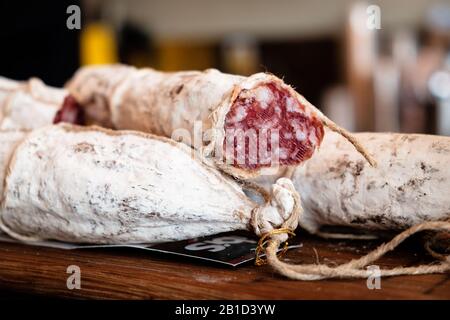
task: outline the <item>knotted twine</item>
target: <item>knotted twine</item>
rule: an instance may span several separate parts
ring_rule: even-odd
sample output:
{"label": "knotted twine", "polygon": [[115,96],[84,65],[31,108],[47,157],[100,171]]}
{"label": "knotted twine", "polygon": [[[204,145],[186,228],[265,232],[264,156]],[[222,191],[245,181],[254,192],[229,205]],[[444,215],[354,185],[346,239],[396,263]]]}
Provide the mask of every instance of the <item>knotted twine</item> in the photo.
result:
{"label": "knotted twine", "polygon": [[[289,236],[295,235],[294,232],[298,224],[299,218],[303,211],[299,194],[296,191],[292,184],[288,183],[283,186],[289,190],[294,202],[289,217],[284,221],[280,227],[263,232],[261,226],[265,226],[267,230],[267,222],[262,221],[261,208],[256,208],[252,214],[251,224],[256,234],[261,237],[256,250],[256,265],[261,265],[266,263],[279,273],[291,279],[309,281],[336,278],[367,278],[371,272],[362,268],[377,260],[388,252],[393,250],[406,239],[419,232],[429,230],[450,232],[450,222],[446,221],[439,221],[425,222],[414,226],[400,233],[388,242],[381,245],[366,255],[343,264],[333,267],[323,264],[314,264],[296,265],[283,262],[279,259],[287,249],[287,241]],[[408,267],[398,267],[390,269],[381,269],[379,275],[382,276],[413,275],[439,273],[450,271],[450,255],[434,254],[433,256],[441,260],[441,262],[431,264]],[[264,251],[266,255],[266,261],[261,256]],[[281,255],[277,253],[282,246]],[[427,243],[427,249],[430,253],[429,245]],[[276,196],[274,189],[274,197]]]}

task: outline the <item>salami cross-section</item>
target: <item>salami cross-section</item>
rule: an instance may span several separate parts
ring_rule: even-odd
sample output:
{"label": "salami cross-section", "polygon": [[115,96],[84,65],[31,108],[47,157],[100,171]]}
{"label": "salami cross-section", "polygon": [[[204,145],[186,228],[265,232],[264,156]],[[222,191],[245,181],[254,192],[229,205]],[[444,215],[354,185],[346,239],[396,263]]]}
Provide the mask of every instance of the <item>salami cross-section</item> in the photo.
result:
{"label": "salami cross-section", "polygon": [[139,70],[132,67],[118,65],[85,67],[79,70],[69,83],[67,88],[77,103],[68,98],[59,114],[59,119],[66,120],[65,113],[73,114],[73,108],[77,105],[84,110],[87,124],[97,124],[118,129],[133,129],[173,138],[188,137],[180,140],[198,149],[202,148],[204,154],[213,159],[214,163],[225,171],[239,178],[249,178],[260,174],[262,169],[275,167],[296,165],[311,157],[314,151],[320,144],[323,138],[325,125],[347,137],[367,158],[372,164],[371,159],[350,135],[329,120],[305,99],[280,79],[268,73],[259,73],[246,77],[221,73],[214,69],[169,73],[160,72],[150,69]]}
{"label": "salami cross-section", "polygon": [[[262,84],[251,90],[243,90],[234,102],[226,116],[224,125],[226,141],[225,148],[230,144],[233,152],[233,164],[237,167],[247,169],[257,169],[261,167],[270,167],[275,159],[282,165],[295,165],[309,158],[322,140],[324,132],[322,123],[316,116],[307,114],[304,106],[291,96],[288,90],[273,83],[268,84]],[[248,137],[248,141],[241,143],[243,137]],[[251,150],[251,142],[255,143],[254,151]]]}

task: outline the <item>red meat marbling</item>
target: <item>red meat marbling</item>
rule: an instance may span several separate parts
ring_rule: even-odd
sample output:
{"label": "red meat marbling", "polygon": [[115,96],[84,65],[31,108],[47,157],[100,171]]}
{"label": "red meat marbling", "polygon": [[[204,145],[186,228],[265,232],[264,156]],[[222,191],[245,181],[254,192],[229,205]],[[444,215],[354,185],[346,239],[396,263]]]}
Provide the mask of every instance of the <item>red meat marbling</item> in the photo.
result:
{"label": "red meat marbling", "polygon": [[[320,145],[324,135],[324,130],[321,120],[312,114],[305,111],[305,107],[286,89],[271,83],[267,83],[250,90],[243,90],[232,105],[226,117],[224,127],[225,131],[224,150],[225,156],[232,154],[234,166],[245,169],[255,169],[272,166],[275,160],[281,165],[295,165],[311,157],[316,147]],[[276,148],[276,140],[278,140],[278,148],[272,151],[275,158],[271,157],[272,148]],[[226,151],[232,143],[234,147],[231,151]],[[256,138],[251,148],[251,138]],[[243,143],[245,137],[245,149],[242,149]],[[271,142],[271,134],[274,135]]]}

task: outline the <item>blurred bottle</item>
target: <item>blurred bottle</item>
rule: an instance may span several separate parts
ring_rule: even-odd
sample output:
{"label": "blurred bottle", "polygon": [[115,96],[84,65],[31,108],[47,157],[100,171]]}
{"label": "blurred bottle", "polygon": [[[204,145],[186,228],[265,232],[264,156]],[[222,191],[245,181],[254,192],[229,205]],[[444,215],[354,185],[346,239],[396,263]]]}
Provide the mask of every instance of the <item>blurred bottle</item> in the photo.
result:
{"label": "blurred bottle", "polygon": [[375,131],[382,132],[398,132],[400,128],[399,113],[399,102],[400,74],[400,69],[399,67],[390,56],[380,56],[377,60],[375,69],[374,70],[374,125]]}
{"label": "blurred bottle", "polygon": [[100,1],[83,1],[84,6],[82,11],[83,15],[83,25],[81,30],[80,43],[80,61],[82,65],[101,64],[109,64],[118,62],[118,45],[116,37],[116,31],[117,27],[114,23],[115,21],[111,17],[110,12],[113,12],[112,9],[116,8],[116,1],[110,1],[108,4]]}
{"label": "blurred bottle", "polygon": [[115,34],[112,28],[101,22],[90,22],[82,30],[80,42],[81,46],[81,65],[102,64],[110,64],[118,62],[118,48]]}
{"label": "blurred bottle", "polygon": [[352,5],[348,13],[345,38],[346,38],[346,77],[349,90],[353,98],[354,103],[355,121],[355,130],[360,131],[370,131],[374,130],[374,105],[373,76],[374,66],[376,59],[376,30],[369,29],[367,26],[367,9],[370,4],[363,2],[359,2]]}
{"label": "blurred bottle", "polygon": [[419,44],[416,32],[403,30],[395,34],[393,38],[392,49],[393,58],[400,71],[401,82],[399,88],[399,111],[400,131],[411,133],[423,133],[427,131],[426,124],[427,126],[426,92],[424,83],[430,68],[430,62],[435,60],[432,56],[428,56],[427,52],[419,51]]}

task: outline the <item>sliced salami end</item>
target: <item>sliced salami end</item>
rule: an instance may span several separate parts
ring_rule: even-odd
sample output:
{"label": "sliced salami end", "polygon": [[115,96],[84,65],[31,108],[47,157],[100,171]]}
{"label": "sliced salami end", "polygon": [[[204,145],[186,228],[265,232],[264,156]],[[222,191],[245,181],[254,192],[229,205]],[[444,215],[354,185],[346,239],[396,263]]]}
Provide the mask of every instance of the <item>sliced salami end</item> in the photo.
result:
{"label": "sliced salami end", "polygon": [[292,94],[290,90],[274,82],[269,82],[258,85],[251,89],[243,89],[235,100],[226,116],[224,125],[225,135],[223,148],[225,161],[236,167],[246,170],[255,170],[276,165],[296,165],[310,158],[323,139],[324,133],[322,122],[313,112],[303,105],[299,98]]}
{"label": "sliced salami end", "polygon": [[85,123],[84,111],[80,104],[78,103],[72,95],[67,95],[65,98],[61,107],[56,114],[53,123],[56,124],[62,122],[70,123],[73,124],[84,125]]}

